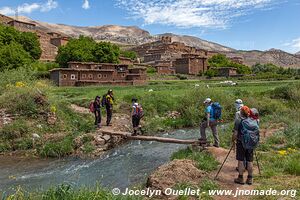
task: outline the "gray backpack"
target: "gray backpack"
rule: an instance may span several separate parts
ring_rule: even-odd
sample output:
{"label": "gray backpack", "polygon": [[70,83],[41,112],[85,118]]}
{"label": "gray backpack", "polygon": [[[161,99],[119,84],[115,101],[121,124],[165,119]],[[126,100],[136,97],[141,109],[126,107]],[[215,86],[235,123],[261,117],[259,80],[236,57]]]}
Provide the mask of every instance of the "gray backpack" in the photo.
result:
{"label": "gray backpack", "polygon": [[259,125],[257,121],[257,120],[251,118],[247,118],[243,120],[242,120],[239,129],[240,127],[241,138],[243,147],[248,150],[252,150],[256,148],[259,142],[260,138]]}

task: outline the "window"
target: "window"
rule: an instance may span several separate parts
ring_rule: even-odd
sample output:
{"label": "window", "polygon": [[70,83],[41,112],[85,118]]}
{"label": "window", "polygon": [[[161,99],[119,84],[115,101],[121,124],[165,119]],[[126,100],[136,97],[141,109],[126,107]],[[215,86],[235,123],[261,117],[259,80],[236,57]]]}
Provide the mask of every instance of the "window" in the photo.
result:
{"label": "window", "polygon": [[122,73],[122,77],[125,77],[125,73]]}
{"label": "window", "polygon": [[63,79],[67,79],[67,74],[63,74]]}
{"label": "window", "polygon": [[86,78],[86,74],[82,74],[82,78],[85,79]]}
{"label": "window", "polygon": [[87,76],[91,79],[93,79],[93,74],[89,74],[89,76]]}
{"label": "window", "polygon": [[107,75],[105,74],[104,73],[103,78],[107,78]]}
{"label": "window", "polygon": [[71,80],[75,80],[76,78],[75,74],[71,74]]}
{"label": "window", "polygon": [[101,79],[102,78],[102,74],[98,74],[98,79]]}

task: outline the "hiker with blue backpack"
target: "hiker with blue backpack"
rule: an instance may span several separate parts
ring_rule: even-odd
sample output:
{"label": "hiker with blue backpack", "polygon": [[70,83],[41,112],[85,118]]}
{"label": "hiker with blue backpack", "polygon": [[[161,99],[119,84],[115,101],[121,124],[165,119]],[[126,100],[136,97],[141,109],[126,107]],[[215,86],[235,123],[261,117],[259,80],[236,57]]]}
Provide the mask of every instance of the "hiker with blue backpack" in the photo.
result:
{"label": "hiker with blue backpack", "polygon": [[218,121],[221,117],[222,108],[218,102],[213,102],[210,98],[206,98],[204,102],[203,102],[205,105],[206,106],[205,111],[205,116],[201,123],[200,128],[200,134],[201,138],[198,140],[203,143],[207,143],[206,130],[206,128],[210,127],[211,128],[214,139],[214,143],[213,146],[218,147],[219,147],[219,138],[217,129]]}
{"label": "hiker with blue backpack", "polygon": [[246,181],[248,185],[253,185],[253,163],[254,151],[257,146],[259,142],[259,125],[258,120],[252,116],[256,116],[250,108],[246,106],[242,106],[240,109],[240,115],[241,119],[236,119],[235,123],[235,127],[237,127],[238,132],[234,131],[233,140],[236,140],[236,158],[238,161],[238,171],[239,173],[238,178],[234,179],[234,182],[240,184],[245,184],[243,176],[245,170],[245,166],[244,162],[247,162],[246,166],[247,166],[246,170],[248,171],[248,175]]}
{"label": "hiker with blue backpack", "polygon": [[138,102],[137,98],[132,98],[132,110],[131,114],[132,118],[133,130],[134,131],[133,136],[136,136],[137,135],[137,131],[140,129],[141,131],[140,122],[140,121],[144,115],[143,113],[143,109],[141,105]]}

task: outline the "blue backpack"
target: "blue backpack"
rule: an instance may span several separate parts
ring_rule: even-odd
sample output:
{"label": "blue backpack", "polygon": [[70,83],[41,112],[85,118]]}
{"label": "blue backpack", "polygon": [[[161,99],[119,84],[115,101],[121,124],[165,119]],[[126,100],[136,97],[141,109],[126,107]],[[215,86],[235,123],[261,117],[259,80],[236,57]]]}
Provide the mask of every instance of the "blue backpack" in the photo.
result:
{"label": "blue backpack", "polygon": [[214,102],[212,105],[213,113],[213,118],[217,120],[220,119],[221,119],[222,115],[222,107],[218,102]]}
{"label": "blue backpack", "polygon": [[242,144],[244,149],[251,150],[255,149],[257,146],[259,142],[260,138],[259,125],[257,121],[251,118],[247,118],[247,119],[242,120],[240,126],[240,131]]}

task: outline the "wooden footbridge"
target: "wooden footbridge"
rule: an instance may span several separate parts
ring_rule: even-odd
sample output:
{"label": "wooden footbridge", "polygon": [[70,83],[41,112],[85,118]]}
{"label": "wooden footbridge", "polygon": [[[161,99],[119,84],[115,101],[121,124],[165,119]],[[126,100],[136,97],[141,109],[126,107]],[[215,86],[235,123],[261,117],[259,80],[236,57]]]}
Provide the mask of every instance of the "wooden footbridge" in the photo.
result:
{"label": "wooden footbridge", "polygon": [[146,136],[142,135],[132,136],[132,134],[127,132],[116,132],[106,131],[102,131],[103,134],[111,135],[115,136],[119,136],[125,138],[129,140],[136,140],[149,141],[153,141],[165,143],[169,143],[184,144],[200,145],[205,144],[205,143],[198,140],[185,140],[173,138],[169,138],[152,136]]}

